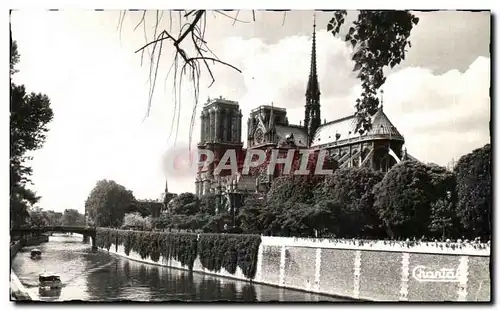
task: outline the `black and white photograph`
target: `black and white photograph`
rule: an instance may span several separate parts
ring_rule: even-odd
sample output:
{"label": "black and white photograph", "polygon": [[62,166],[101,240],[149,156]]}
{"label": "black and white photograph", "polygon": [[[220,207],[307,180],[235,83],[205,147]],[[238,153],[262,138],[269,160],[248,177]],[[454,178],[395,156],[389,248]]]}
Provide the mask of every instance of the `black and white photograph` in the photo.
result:
{"label": "black and white photograph", "polygon": [[493,239],[492,140],[494,136],[492,68],[493,14],[492,10],[337,9],[240,9],[138,9],[113,9],[13,8],[9,12],[10,41],[9,186],[10,206],[10,300],[13,305],[29,302],[180,302],[299,303],[458,302],[492,303]]}

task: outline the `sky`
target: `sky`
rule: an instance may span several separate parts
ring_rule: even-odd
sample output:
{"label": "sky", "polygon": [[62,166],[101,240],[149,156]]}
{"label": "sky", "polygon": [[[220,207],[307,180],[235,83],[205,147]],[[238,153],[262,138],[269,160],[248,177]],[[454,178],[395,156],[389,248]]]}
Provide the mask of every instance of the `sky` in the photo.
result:
{"label": "sky", "polygon": [[[194,101],[193,88],[188,76],[183,77],[183,85],[176,84],[181,100],[179,122],[174,122],[173,129],[178,128],[177,140],[171,132],[176,103],[173,74],[167,75],[173,60],[173,47],[167,43],[163,45],[157,73],[157,81],[147,117],[150,88],[150,50],[142,54],[135,52],[154,36],[158,16],[158,28],[178,33],[180,20],[177,13],[147,11],[145,22],[135,29],[143,16],[142,12],[127,12],[120,27],[120,11],[50,11],[24,10],[13,12],[11,20],[13,37],[18,43],[21,60],[13,82],[26,85],[29,91],[46,93],[50,98],[54,115],[45,145],[33,154],[33,189],[42,197],[38,205],[44,209],[62,211],[67,208],[75,208],[83,212],[86,198],[99,179],[112,179],[130,189],[138,199],[159,199],[167,178],[170,192],[194,192],[194,175],[175,176],[165,170],[165,157],[172,149],[187,146]],[[414,28],[410,38],[412,44],[403,63],[387,72],[388,78],[384,88],[384,111],[405,138],[408,152],[423,162],[432,162],[445,166],[465,154],[490,142],[489,128],[490,112],[490,12],[444,12],[414,12],[421,20]],[[307,11],[275,12],[257,11],[255,23],[249,10],[238,13],[239,22],[216,12],[207,14],[205,40],[212,51],[222,60],[240,69],[241,73],[222,65],[211,65],[215,80],[213,86],[206,70],[202,72],[192,146],[199,140],[199,112],[207,97],[222,97],[239,102],[243,115],[242,141],[246,140],[246,120],[251,109],[265,103],[287,108],[289,121],[296,124],[303,119],[306,85],[309,69],[313,12]],[[326,32],[326,26],[333,13],[317,12],[316,16],[317,26],[317,59],[321,93],[322,117],[329,121],[354,113],[354,102],[360,92],[359,82],[353,73],[352,48],[340,39]],[[348,12],[347,25],[356,17],[355,12]],[[189,54],[192,46],[187,40],[183,46]],[[236,12],[225,12],[230,16],[236,16]]]}

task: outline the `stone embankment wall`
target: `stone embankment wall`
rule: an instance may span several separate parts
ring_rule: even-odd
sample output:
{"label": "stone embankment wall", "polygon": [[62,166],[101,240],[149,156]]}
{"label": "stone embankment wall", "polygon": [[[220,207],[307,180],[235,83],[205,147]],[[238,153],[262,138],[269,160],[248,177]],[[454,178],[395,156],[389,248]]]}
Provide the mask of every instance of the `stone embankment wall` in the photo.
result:
{"label": "stone embankment wall", "polygon": [[10,257],[11,263],[12,261],[19,250],[21,249],[22,245],[21,241],[14,241],[10,246]]}
{"label": "stone embankment wall", "polygon": [[[377,241],[302,239],[275,237],[263,237],[259,249],[256,277],[251,281],[280,287],[303,290],[310,292],[358,299],[378,301],[490,301],[490,246],[486,244],[454,243],[427,243]],[[175,260],[162,258],[156,263],[148,257],[144,259],[137,253],[133,251],[127,256],[122,245],[112,245],[109,252],[135,260],[158,265],[184,269],[189,269]],[[223,268],[219,271],[204,270],[198,257],[194,262],[193,271],[250,281],[243,274],[239,266],[233,275]]]}
{"label": "stone embankment wall", "polygon": [[41,235],[39,236],[34,236],[28,239],[24,239],[23,242],[23,246],[28,246],[37,245],[49,241],[49,236],[47,235]]}

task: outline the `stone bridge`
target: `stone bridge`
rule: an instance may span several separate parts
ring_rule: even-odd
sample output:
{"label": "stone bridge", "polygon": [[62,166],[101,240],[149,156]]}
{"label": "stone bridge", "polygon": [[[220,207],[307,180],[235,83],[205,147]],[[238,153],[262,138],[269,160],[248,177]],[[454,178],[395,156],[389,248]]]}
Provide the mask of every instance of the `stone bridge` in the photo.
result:
{"label": "stone bridge", "polygon": [[80,226],[48,226],[46,227],[28,227],[14,228],[10,231],[11,236],[20,236],[22,237],[28,235],[40,235],[44,233],[73,233],[82,234],[84,238],[84,242],[87,242],[91,237],[92,249],[97,249],[95,244],[96,232],[96,227]]}

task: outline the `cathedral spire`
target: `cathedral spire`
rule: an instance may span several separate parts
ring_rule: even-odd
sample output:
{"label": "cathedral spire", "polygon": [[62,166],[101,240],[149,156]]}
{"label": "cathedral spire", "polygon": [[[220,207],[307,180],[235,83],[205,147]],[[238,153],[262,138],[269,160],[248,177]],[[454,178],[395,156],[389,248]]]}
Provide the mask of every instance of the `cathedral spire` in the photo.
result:
{"label": "cathedral spire", "polygon": [[306,92],[306,99],[305,112],[304,127],[307,132],[308,136],[308,141],[309,145],[311,144],[315,133],[317,129],[321,124],[320,97],[320,92],[317,71],[316,48],[316,27],[315,14],[314,12],[313,23],[312,46],[311,55],[310,72],[309,74]]}
{"label": "cathedral spire", "polygon": [[316,50],[316,27],[315,14],[314,12],[313,23],[312,48],[311,53],[310,71],[309,76],[307,87],[306,96],[309,96],[313,98],[319,97],[320,93],[317,73]]}

